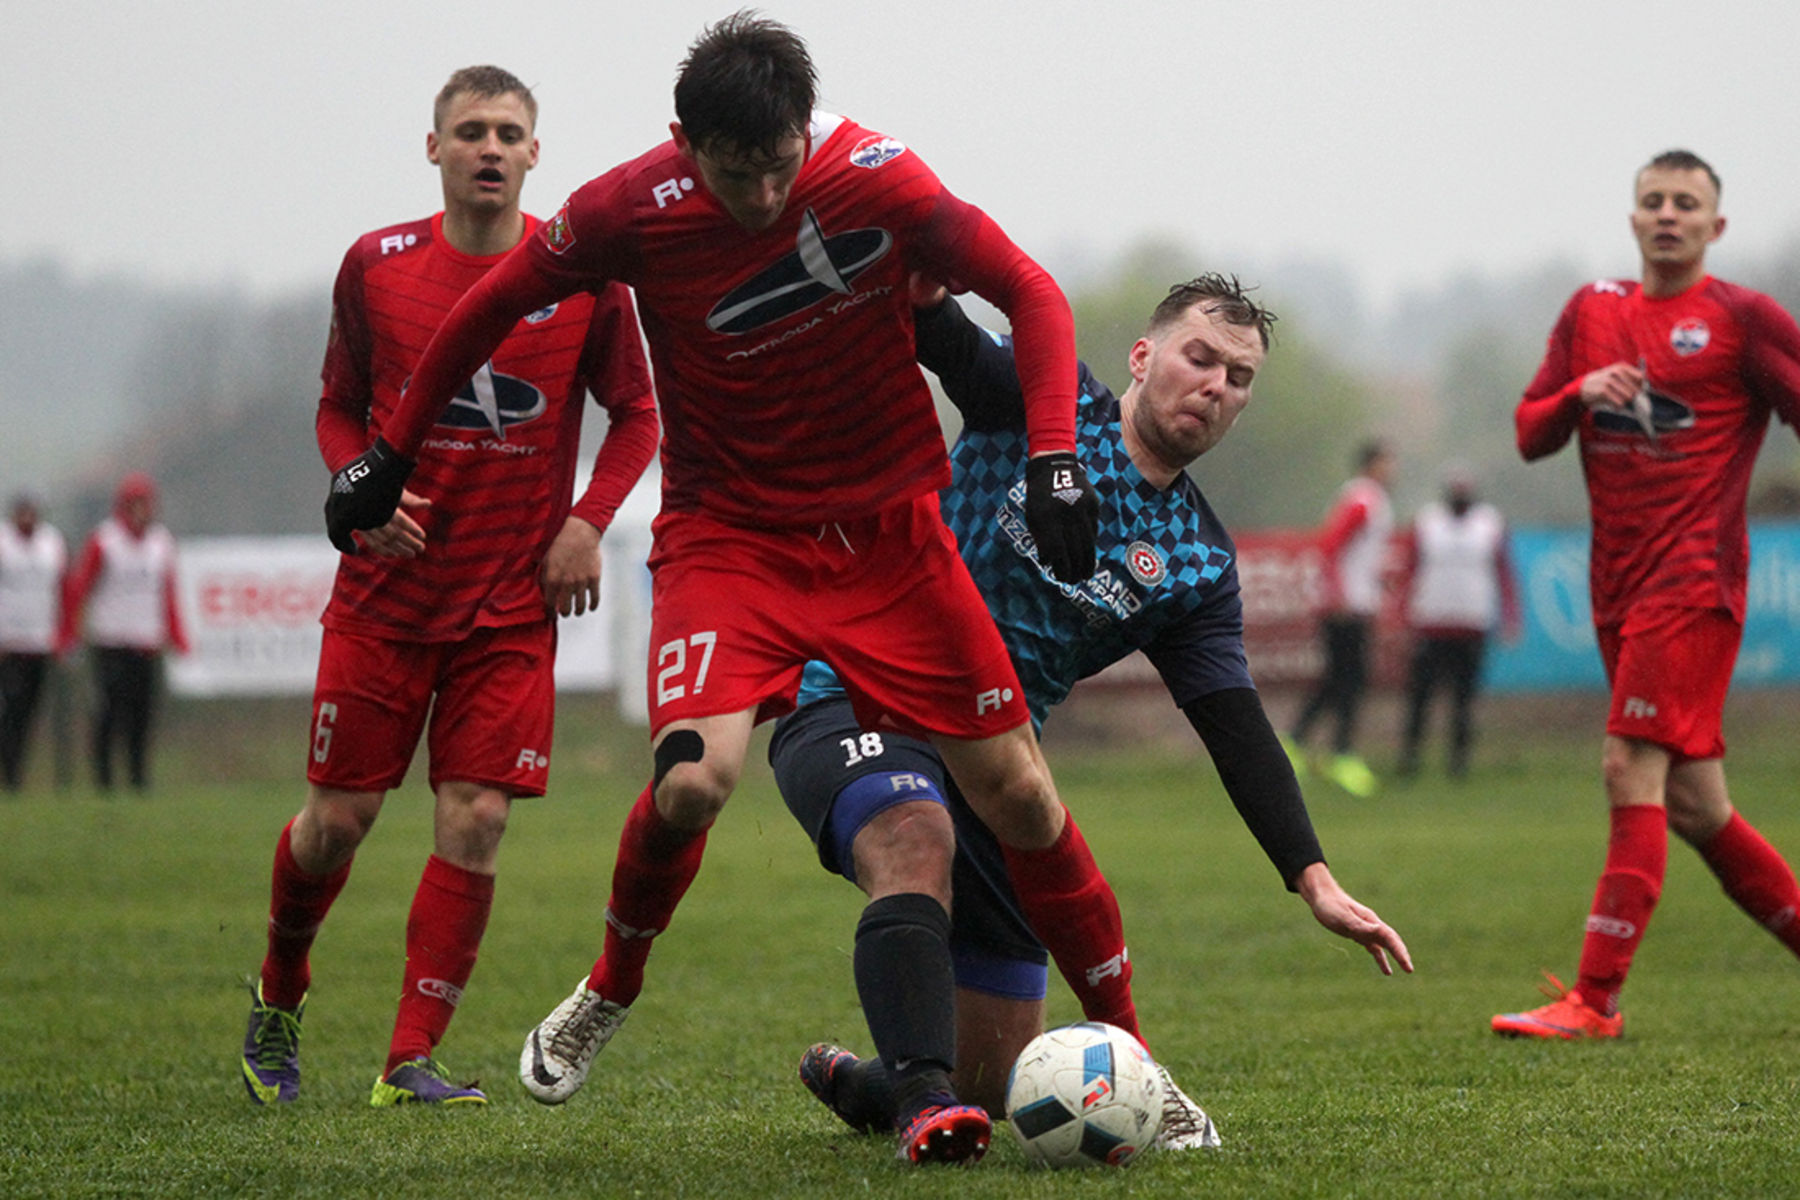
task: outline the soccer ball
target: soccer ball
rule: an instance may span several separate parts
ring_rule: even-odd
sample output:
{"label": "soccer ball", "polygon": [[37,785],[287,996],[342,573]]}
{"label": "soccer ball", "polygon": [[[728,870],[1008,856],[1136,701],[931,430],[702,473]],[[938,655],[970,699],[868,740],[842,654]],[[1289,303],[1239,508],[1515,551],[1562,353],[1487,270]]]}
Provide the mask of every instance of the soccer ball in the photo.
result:
{"label": "soccer ball", "polygon": [[1058,1027],[1039,1035],[1024,1048],[1009,1074],[1006,1100],[1010,1123],[1030,1163],[1054,1168],[1099,1165],[1122,1166],[1153,1143],[1160,1129],[1165,1089],[1158,1069],[1141,1044],[1127,1032],[1106,1023],[1089,1022]]}

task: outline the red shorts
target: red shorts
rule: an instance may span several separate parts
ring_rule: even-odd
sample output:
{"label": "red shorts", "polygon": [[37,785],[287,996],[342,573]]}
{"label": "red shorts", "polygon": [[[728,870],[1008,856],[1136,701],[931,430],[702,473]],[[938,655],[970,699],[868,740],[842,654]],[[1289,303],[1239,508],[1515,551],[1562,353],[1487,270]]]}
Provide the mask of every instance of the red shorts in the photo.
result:
{"label": "red shorts", "polygon": [[1726,749],[1722,734],[1722,713],[1742,634],[1742,626],[1725,609],[1659,609],[1629,616],[1623,623],[1595,629],[1613,697],[1606,732],[1615,736],[1654,743],[1670,751],[1677,761],[1722,758]]}
{"label": "red shorts", "polygon": [[654,525],[652,630],[648,694],[653,735],[669,722],[757,709],[758,721],[791,712],[803,667],[811,659],[835,666],[864,726],[975,740],[1000,734],[1030,719],[1009,655],[941,517],[933,493],[864,518],[807,529],[747,528],[692,512],[664,512]]}
{"label": "red shorts", "polygon": [[307,777],[312,784],[338,790],[367,792],[391,790],[403,781],[429,714],[429,779],[433,790],[443,781],[476,782],[520,797],[544,794],[553,729],[556,626],[548,621],[502,627],[477,629],[461,642],[405,642],[326,628],[317,676]]}

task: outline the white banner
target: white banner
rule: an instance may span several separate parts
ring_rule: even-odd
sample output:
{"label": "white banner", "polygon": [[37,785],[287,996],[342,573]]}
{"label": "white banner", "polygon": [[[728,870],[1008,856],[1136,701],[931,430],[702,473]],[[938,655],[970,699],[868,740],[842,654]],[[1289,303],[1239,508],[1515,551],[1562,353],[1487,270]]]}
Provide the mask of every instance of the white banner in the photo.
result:
{"label": "white banner", "polygon": [[[181,540],[178,551],[179,597],[193,650],[187,655],[167,655],[168,681],[174,694],[194,696],[311,694],[323,634],[318,620],[331,593],[339,556],[322,535],[315,536],[192,538]],[[594,691],[618,688],[621,715],[640,724],[646,720],[645,671],[649,633],[650,580],[645,564],[650,544],[649,525],[657,507],[659,482],[653,470],[628,498],[604,539],[600,609],[560,621],[556,679],[560,691]]]}

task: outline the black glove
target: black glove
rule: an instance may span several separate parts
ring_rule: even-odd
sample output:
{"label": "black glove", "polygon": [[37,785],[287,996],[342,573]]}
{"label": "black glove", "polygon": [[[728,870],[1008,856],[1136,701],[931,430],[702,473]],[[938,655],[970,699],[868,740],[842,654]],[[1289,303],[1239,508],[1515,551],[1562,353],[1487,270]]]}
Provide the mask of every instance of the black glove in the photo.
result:
{"label": "black glove", "polygon": [[1057,580],[1067,584],[1081,583],[1094,573],[1099,502],[1081,464],[1073,452],[1054,452],[1029,459],[1026,471],[1025,521],[1037,547],[1039,560]]}
{"label": "black glove", "polygon": [[413,462],[401,456],[378,435],[371,447],[335,473],[324,509],[328,536],[335,547],[345,554],[357,554],[357,544],[351,532],[381,527],[390,519],[398,506],[404,486],[414,467]]}

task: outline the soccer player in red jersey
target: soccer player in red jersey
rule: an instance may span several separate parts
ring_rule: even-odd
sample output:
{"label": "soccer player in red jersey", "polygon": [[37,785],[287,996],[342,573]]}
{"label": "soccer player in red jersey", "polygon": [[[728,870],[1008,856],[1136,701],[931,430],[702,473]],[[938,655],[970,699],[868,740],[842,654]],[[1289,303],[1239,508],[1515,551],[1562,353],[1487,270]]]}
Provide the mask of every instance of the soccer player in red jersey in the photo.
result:
{"label": "soccer player in red jersey", "polygon": [[[1010,315],[1026,394],[1031,452],[1023,503],[1034,553],[1058,579],[1078,582],[1092,572],[1096,500],[1074,452],[1076,366],[1069,306],[1052,279],[979,210],[956,198],[902,142],[814,109],[815,73],[803,42],[783,26],[742,12],[704,31],[678,73],[671,140],[583,185],[555,218],[458,303],[420,362],[401,412],[367,454],[337,475],[326,515],[334,536],[386,520],[425,428],[469,369],[522,313],[609,280],[633,285],[652,352],[665,431],[663,506],[655,530],[650,692],[655,774],[626,821],[614,872],[603,956],[527,1042],[520,1072],[529,1091],[551,1104],[572,1094],[640,991],[647,953],[699,868],[706,831],[736,785],[754,724],[791,708],[805,662],[820,658],[838,667],[866,725],[929,735],[1005,850],[1024,910],[1092,1015],[1136,1031],[1118,905],[1053,789],[1008,655],[937,511],[936,491],[951,478],[944,440],[914,356],[907,273],[920,268],[975,289]],[[971,1160],[986,1146],[987,1117],[954,1102],[941,1054],[917,1055],[897,1084],[905,1153],[914,1160]],[[869,915],[868,952],[904,970],[950,970],[942,906],[911,893]]]}
{"label": "soccer player in red jersey", "polygon": [[[299,1091],[298,1038],[312,942],[389,790],[401,784],[429,714],[430,783],[435,796],[434,844],[408,916],[403,986],[388,1058],[370,1102],[485,1103],[480,1090],[453,1085],[433,1056],[471,974],[490,909],[498,849],[513,797],[543,794],[552,739],[556,615],[580,615],[598,604],[600,535],[656,450],[657,420],[637,323],[626,290],[616,285],[537,307],[457,382],[455,402],[419,442],[419,463],[394,517],[347,544],[328,607],[314,703],[307,802],[282,832],[275,850],[267,952],[253,1002],[241,1071],[253,1101],[290,1102]],[[490,65],[457,71],[437,97],[426,154],[439,170],[445,209],[437,216],[371,232],[349,249],[336,282],[316,432],[325,463],[334,470],[355,458],[391,423],[406,380],[445,311],[539,224],[519,208],[524,177],[537,161],[535,98],[512,74]],[[570,508],[584,391],[606,408],[610,420],[588,489]]]}
{"label": "soccer player in red jersey", "polygon": [[1554,983],[1553,1002],[1532,1011],[1494,1016],[1491,1027],[1500,1034],[1554,1038],[1615,1037],[1623,1031],[1618,996],[1662,888],[1669,829],[1694,846],[1734,901],[1800,955],[1800,890],[1787,863],[1732,806],[1725,784],[1721,714],[1744,622],[1748,552],[1745,507],[1750,471],[1773,414],[1800,426],[1800,326],[1768,296],[1708,276],[1705,251],[1725,230],[1718,176],[1700,157],[1677,149],[1654,157],[1637,175],[1631,224],[1642,258],[1641,282],[1604,280],[1582,288],[1570,299],[1550,337],[1547,354],[1516,412],[1518,445],[1526,460],[1542,458],[1577,436],[1592,509],[1590,590],[1599,645],[1612,692],[1601,765],[1612,820],[1607,856],[1591,908],[1574,988]]}

